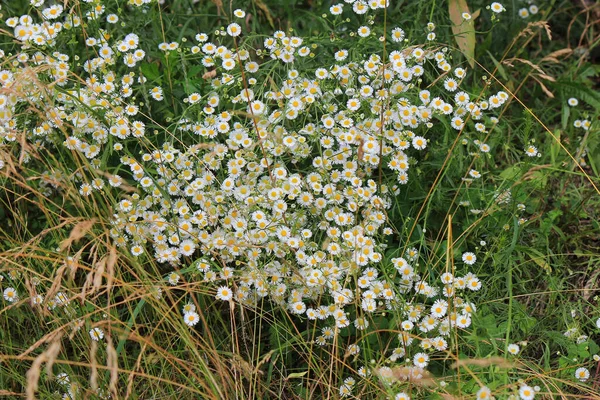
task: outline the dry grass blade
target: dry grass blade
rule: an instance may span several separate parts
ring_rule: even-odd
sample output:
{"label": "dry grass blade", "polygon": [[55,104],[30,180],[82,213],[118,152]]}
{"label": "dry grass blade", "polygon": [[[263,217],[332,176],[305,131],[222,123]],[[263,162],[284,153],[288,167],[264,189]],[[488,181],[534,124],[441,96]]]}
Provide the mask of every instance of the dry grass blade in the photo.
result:
{"label": "dry grass blade", "polygon": [[0,396],[7,396],[5,397],[11,396],[15,398],[19,397],[23,397],[23,395],[22,393],[12,392],[8,390],[0,389]]}
{"label": "dry grass blade", "polygon": [[263,12],[269,23],[272,28],[274,28],[274,20],[272,15],[269,9],[265,3],[261,0],[254,0],[254,4]]}
{"label": "dry grass blade", "polygon": [[573,50],[569,48],[564,48],[566,49],[561,49],[553,52],[549,54],[541,59],[541,62],[550,61],[556,63],[560,63],[559,57],[568,56],[572,54]]}
{"label": "dry grass blade", "polygon": [[7,176],[5,177],[10,177],[11,175],[16,176],[18,176],[18,172],[11,156],[10,153],[3,151],[0,147],[0,160],[4,161],[7,167],[0,170],[1,174]]}
{"label": "dry grass blade", "polygon": [[202,75],[202,78],[206,80],[214,78],[217,74],[217,70],[215,69],[208,71]]}
{"label": "dry grass blade", "polygon": [[528,60],[520,58],[511,58],[503,61],[502,63],[511,67],[515,67],[514,66],[512,62],[517,61],[525,64],[529,66],[539,73],[540,74],[545,74],[545,73],[542,68]]}
{"label": "dry grass blade", "polygon": [[263,375],[263,371],[255,370],[250,363],[245,360],[238,354],[234,354],[232,359],[230,360],[232,369],[239,372],[248,378],[252,378],[253,373],[257,372]]}
{"label": "dry grass blade", "polygon": [[[591,276],[587,281],[584,287],[585,290],[583,296],[584,300],[589,301],[589,300],[594,292],[600,288],[600,269],[598,269],[593,272],[592,272]],[[600,379],[600,376],[597,377]]]}
{"label": "dry grass blade", "polygon": [[46,303],[54,297],[58,291],[61,285],[62,280],[65,270],[67,266],[68,265],[64,264],[56,271],[56,274],[52,284],[49,290],[47,291],[46,296]]}
{"label": "dry grass blade", "polygon": [[553,93],[538,79],[537,79],[535,75],[532,75],[532,77],[540,86],[542,90],[549,98],[553,98],[555,97]]}
{"label": "dry grass blade", "polygon": [[107,349],[106,347],[107,355],[107,367],[110,371],[110,376],[109,389],[111,393],[114,398],[118,398],[117,386],[118,378],[118,361],[117,353],[113,345],[111,336],[107,336]]}
{"label": "dry grass blade", "polygon": [[375,370],[376,375],[389,383],[406,381],[417,386],[426,387],[435,386],[435,381],[432,375],[427,371],[420,368],[413,367],[399,366],[391,369],[381,368]]}
{"label": "dry grass blade", "polygon": [[64,332],[62,328],[60,328],[46,335],[37,341],[26,350],[17,357],[21,358],[25,357],[29,354],[43,344],[53,342],[59,340],[63,336]]}
{"label": "dry grass blade", "polygon": [[98,387],[98,372],[96,356],[98,347],[97,341],[92,340],[90,348],[90,388],[95,391]]}
{"label": "dry grass blade", "polygon": [[37,295],[37,293],[34,286],[32,285],[30,281],[29,276],[26,275],[25,277],[25,281],[24,283],[29,295],[30,300],[31,298],[30,304],[33,306],[31,307],[35,306],[34,301],[33,301]]}
{"label": "dry grass blade", "polygon": [[483,359],[463,359],[459,360],[452,364],[452,368],[456,369],[460,367],[469,365],[482,367],[491,366],[496,366],[502,368],[514,368],[513,364],[506,359],[501,357],[491,357]]}
{"label": "dry grass blade", "polygon": [[96,222],[95,218],[85,221],[79,222],[72,230],[68,238],[61,242],[59,247],[61,251],[65,250],[68,247],[74,242],[84,237]]}
{"label": "dry grass blade", "polygon": [[49,345],[48,349],[35,358],[31,367],[26,374],[27,381],[26,388],[26,396],[28,400],[35,400],[35,393],[38,388],[40,373],[42,364],[46,361],[46,371],[49,377],[52,375],[52,367],[61,349],[60,340],[56,340]]}
{"label": "dry grass blade", "polygon": [[80,300],[82,304],[85,302],[86,297],[88,293],[88,289],[93,286],[94,278],[94,271],[90,271],[87,275],[84,284],[82,285],[82,289],[80,295],[79,293]]}
{"label": "dry grass blade", "polygon": [[537,76],[541,78],[549,81],[554,82],[557,80],[551,76],[550,76],[546,74],[537,74]]}
{"label": "dry grass blade", "polygon": [[[121,182],[121,183],[118,188],[126,192],[133,193],[137,193],[138,189],[130,185],[125,182]],[[114,179],[117,177],[116,176],[106,171],[94,171],[97,173],[105,177],[110,180]]]}
{"label": "dry grass blade", "polygon": [[93,283],[93,292],[95,292],[100,288],[102,284],[102,280],[107,263],[108,256],[105,256],[98,262],[96,266],[96,270],[94,274]]}
{"label": "dry grass blade", "polygon": [[258,373],[258,372],[262,373],[262,371],[259,371],[259,369],[262,365],[266,363],[270,360],[272,356],[275,352],[275,350],[271,350],[259,361],[254,370],[254,373]]}
{"label": "dry grass blade", "polygon": [[118,257],[116,247],[112,246],[106,263],[107,281],[106,285],[109,292],[111,290],[114,280],[115,271],[115,267]]}
{"label": "dry grass blade", "polygon": [[225,13],[223,6],[223,4],[222,0],[210,0],[216,5],[217,9],[218,15],[224,15]]}
{"label": "dry grass blade", "polygon": [[454,396],[446,393],[440,393],[441,398],[445,400],[453,400],[458,399]]}

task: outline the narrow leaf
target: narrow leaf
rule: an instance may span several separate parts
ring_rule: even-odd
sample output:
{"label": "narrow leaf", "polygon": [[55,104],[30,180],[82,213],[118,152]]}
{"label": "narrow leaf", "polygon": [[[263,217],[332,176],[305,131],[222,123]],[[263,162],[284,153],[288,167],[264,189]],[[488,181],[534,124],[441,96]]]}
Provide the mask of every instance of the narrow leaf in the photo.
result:
{"label": "narrow leaf", "polygon": [[508,76],[505,69],[503,65],[497,61],[489,51],[487,51],[488,54],[496,67],[502,78],[506,81],[509,81]]}
{"label": "narrow leaf", "polygon": [[308,371],[304,371],[302,372],[292,373],[287,377],[288,381],[290,379],[297,378],[301,378],[306,375]]}

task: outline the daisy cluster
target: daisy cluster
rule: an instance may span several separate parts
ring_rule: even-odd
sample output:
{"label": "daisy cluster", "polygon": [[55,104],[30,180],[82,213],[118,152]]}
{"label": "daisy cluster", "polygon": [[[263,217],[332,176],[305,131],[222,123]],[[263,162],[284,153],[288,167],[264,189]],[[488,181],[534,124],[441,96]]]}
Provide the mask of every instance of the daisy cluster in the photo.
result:
{"label": "daisy cluster", "polygon": [[[228,48],[202,33],[196,36],[203,66],[216,69],[209,94],[192,93],[184,99],[202,118],[182,118],[177,124],[178,136],[194,138],[194,144],[169,143],[137,158],[123,156],[122,163],[128,166],[142,193],[122,200],[117,207],[111,232],[117,244],[139,257],[147,250],[156,261],[174,266],[167,278],[170,284],[178,285],[183,274],[190,280],[198,279],[194,273],[180,272],[191,264],[201,274],[199,279],[215,285],[218,300],[240,302],[251,307],[264,297],[287,308],[291,313],[311,321],[320,331],[314,342],[328,347],[341,330],[353,325],[358,331],[367,331],[374,316],[393,310],[402,316],[396,346],[385,356],[390,363],[409,363],[416,378],[424,373],[433,352],[447,350],[451,328],[468,329],[475,306],[460,295],[466,291],[477,291],[483,285],[473,273],[458,275],[446,270],[437,280],[424,276],[417,266],[419,251],[410,249],[400,257],[384,260],[386,237],[394,232],[386,216],[394,195],[408,182],[410,164],[427,145],[437,117],[446,119],[459,132],[469,120],[478,121],[477,131],[485,132],[484,112],[501,106],[509,98],[503,91],[485,100],[472,101],[469,94],[459,89],[466,70],[452,67],[442,49],[404,46],[400,29],[393,29],[390,42],[396,46],[385,61],[377,54],[368,54],[361,60],[349,60],[348,49],[334,49],[330,66],[322,62],[312,68],[295,69],[295,63],[311,57],[312,49],[303,39],[279,31],[264,40],[261,52],[266,62],[277,62],[287,72],[265,90],[256,84],[261,64],[251,59],[252,49]],[[183,307],[184,322],[193,327],[200,319],[191,302]],[[442,78],[438,87],[420,88],[426,70]],[[234,22],[225,29],[227,39],[241,34],[239,24]],[[341,395],[353,393],[354,377],[340,387]],[[475,253],[465,253],[462,260],[466,266],[476,263]],[[348,346],[349,354],[359,355],[361,342]],[[364,366],[359,375],[368,376],[368,369]],[[480,147],[484,153],[489,148],[482,142]]]}
{"label": "daisy cluster", "polygon": [[534,0],[521,0],[521,2],[523,6],[522,7],[518,9],[518,14],[521,18],[526,19],[528,19],[533,16],[537,15],[540,11],[539,7],[535,4]]}
{"label": "daisy cluster", "polygon": [[[390,54],[367,54],[360,58],[349,58],[349,48],[319,49],[334,56],[314,56],[315,45],[279,30],[263,41],[262,48],[241,47],[236,38],[244,32],[237,22],[230,23],[212,42],[206,33],[197,33],[188,52],[213,72],[207,93],[191,93],[179,100],[188,105],[186,116],[177,119],[174,135],[187,138],[156,145],[146,135],[146,123],[134,94],[159,103],[165,99],[162,87],[149,85],[136,66],[146,58],[143,42],[137,34],[111,35],[110,28],[119,18],[93,2],[84,18],[105,23],[96,36],[88,36],[84,42],[94,56],[77,62],[59,51],[42,51],[38,46],[55,47],[62,33],[80,32],[82,22],[57,5],[46,8],[38,1],[43,22],[37,24],[30,15],[9,18],[6,22],[23,48],[8,68],[0,71],[1,143],[19,146],[18,133],[26,126],[28,139],[38,150],[59,146],[89,160],[92,178],[79,173],[79,192],[83,198],[120,186],[125,180],[113,170],[101,171],[101,158],[108,152],[116,152],[138,192],[116,203],[110,233],[117,245],[137,258],[146,252],[157,261],[175,268],[166,278],[174,287],[179,284],[183,268],[193,265],[197,273],[186,272],[186,280],[198,279],[215,284],[217,298],[251,305],[265,297],[322,327],[316,343],[325,346],[342,330],[352,324],[359,330],[367,329],[372,316],[393,308],[402,315],[396,347],[388,355],[390,361],[415,365],[417,375],[427,367],[432,352],[445,350],[451,327],[469,328],[475,306],[460,296],[465,290],[478,291],[482,284],[472,272],[461,275],[448,271],[431,280],[417,266],[419,251],[410,248],[402,257],[384,260],[387,237],[394,231],[386,216],[395,195],[409,181],[409,171],[435,134],[435,121],[445,119],[459,132],[470,121],[477,121],[477,131],[485,131],[484,111],[500,106],[509,97],[501,92],[486,100],[474,99],[459,88],[468,71],[452,65],[444,49],[427,46],[408,46],[399,26],[385,33]],[[267,87],[256,84],[261,80],[261,65],[268,62],[284,72]],[[24,120],[17,110],[25,104],[48,104],[40,118]],[[353,2],[352,10],[359,15],[386,6],[385,1]],[[190,303],[184,307],[184,322],[193,327],[198,321],[198,313]],[[364,25],[357,30],[359,37],[380,40]],[[183,43],[160,43],[159,51],[176,51]],[[133,144],[148,150],[138,156],[124,150]],[[92,340],[103,340],[103,331],[96,327],[89,332]],[[465,252],[464,264],[473,265],[476,255]],[[50,172],[44,174],[48,193],[53,190]],[[333,17],[343,12],[344,4],[331,7]],[[17,290],[9,289],[4,296],[14,302]],[[439,77],[439,84],[425,85],[426,70],[430,81]],[[237,9],[233,17],[242,19],[246,13]],[[76,81],[73,64],[81,64]],[[349,350],[358,355],[359,342]]]}

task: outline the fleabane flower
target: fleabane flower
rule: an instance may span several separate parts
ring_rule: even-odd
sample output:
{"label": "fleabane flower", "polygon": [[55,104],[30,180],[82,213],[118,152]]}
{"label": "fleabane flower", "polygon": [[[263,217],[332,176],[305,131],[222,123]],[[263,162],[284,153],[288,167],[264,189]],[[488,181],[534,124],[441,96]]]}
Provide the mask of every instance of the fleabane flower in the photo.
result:
{"label": "fleabane flower", "polygon": [[491,399],[492,397],[491,391],[487,386],[483,386],[477,391],[476,396],[476,398],[479,400]]}
{"label": "fleabane flower", "polygon": [[5,300],[11,303],[16,302],[18,299],[18,295],[16,289],[11,287],[9,287],[4,290],[3,296]]}
{"label": "fleabane flower", "polygon": [[537,148],[535,146],[531,145],[525,149],[526,156],[533,157],[537,156],[538,152]]}
{"label": "fleabane flower", "polygon": [[233,294],[232,290],[228,287],[226,286],[222,286],[217,289],[217,291],[216,298],[224,301],[228,301],[232,299],[233,295]]}
{"label": "fleabane flower", "polygon": [[189,326],[193,326],[197,324],[199,320],[199,315],[194,311],[189,311],[184,314],[184,322]]}
{"label": "fleabane flower", "polygon": [[427,145],[427,140],[424,138],[420,136],[415,136],[412,141],[412,144],[415,149],[420,150],[425,149]]}
{"label": "fleabane flower", "polygon": [[413,359],[414,365],[420,368],[424,368],[428,365],[429,361],[429,356],[425,353],[418,353],[414,355]]}
{"label": "fleabane flower", "polygon": [[518,14],[520,17],[524,19],[529,17],[530,14],[528,9],[526,8],[521,8],[520,10],[519,8]]}
{"label": "fleabane flower", "polygon": [[232,23],[227,26],[227,32],[229,36],[235,37],[239,36],[241,33],[241,28],[239,24],[235,23]]}
{"label": "fleabane flower", "polygon": [[582,382],[584,382],[588,380],[590,376],[590,373],[588,369],[584,367],[579,367],[575,372],[575,377]]}
{"label": "fleabane flower", "polygon": [[392,30],[391,35],[392,41],[397,42],[401,42],[405,37],[405,33],[401,28],[397,27]]}
{"label": "fleabane flower", "polygon": [[464,252],[462,256],[462,260],[468,265],[473,265],[476,261],[477,259],[474,253],[470,252]]}
{"label": "fleabane flower", "polygon": [[343,5],[341,4],[335,4],[330,7],[330,13],[333,15],[339,15],[342,13],[343,9]]}
{"label": "fleabane flower", "polygon": [[371,31],[369,27],[365,26],[362,26],[358,28],[357,34],[361,37],[367,37],[370,35]]}
{"label": "fleabane flower", "polygon": [[96,328],[92,328],[89,332],[89,334],[92,340],[97,341],[101,340],[104,336],[104,334],[103,330],[97,327]]}
{"label": "fleabane flower", "polygon": [[500,3],[498,2],[494,2],[490,5],[490,9],[495,13],[498,13],[502,12],[506,10],[504,6]]}
{"label": "fleabane flower", "polygon": [[530,400],[534,399],[535,395],[535,392],[533,388],[527,385],[522,385],[519,389],[519,395],[522,400]]}

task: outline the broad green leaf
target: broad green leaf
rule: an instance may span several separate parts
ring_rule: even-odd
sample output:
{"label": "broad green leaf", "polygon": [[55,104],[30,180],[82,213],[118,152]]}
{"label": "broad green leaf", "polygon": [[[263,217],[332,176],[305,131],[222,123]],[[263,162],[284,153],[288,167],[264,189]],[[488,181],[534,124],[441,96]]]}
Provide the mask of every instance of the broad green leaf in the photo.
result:
{"label": "broad green leaf", "polygon": [[140,65],[140,67],[141,71],[146,78],[150,81],[160,80],[160,74],[158,65],[154,63],[144,63]]}
{"label": "broad green leaf", "polygon": [[517,176],[521,171],[521,167],[517,165],[514,165],[507,168],[503,171],[500,173],[500,177],[505,180],[511,180],[516,178]]}
{"label": "broad green leaf", "polygon": [[466,0],[449,0],[449,12],[452,23],[452,30],[457,44],[462,53],[464,54],[470,66],[474,67],[475,35],[473,16],[468,20],[463,19],[463,13],[470,13]]}

